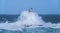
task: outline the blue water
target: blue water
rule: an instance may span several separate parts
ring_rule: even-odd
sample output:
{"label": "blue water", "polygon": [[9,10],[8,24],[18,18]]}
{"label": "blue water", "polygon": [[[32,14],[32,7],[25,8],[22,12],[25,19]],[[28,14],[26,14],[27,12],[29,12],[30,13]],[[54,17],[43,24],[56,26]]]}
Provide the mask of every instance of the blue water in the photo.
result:
{"label": "blue water", "polygon": [[[3,29],[0,29],[0,33],[60,33],[60,29],[55,29],[51,28],[47,27],[49,28],[43,27],[39,27],[35,28],[23,28],[23,31],[18,30],[16,31],[7,30]],[[60,15],[40,15],[47,24],[47,22],[56,23],[60,23]],[[20,16],[18,15],[0,15],[0,23],[6,23],[4,22],[8,20],[10,22],[8,23],[13,23],[14,22],[18,20],[16,19]]]}
{"label": "blue water", "polygon": [[42,28],[38,27],[40,28],[24,28],[23,31],[18,31],[20,30],[14,31],[12,31],[1,29],[0,33],[60,33],[60,29],[56,29],[48,28],[40,27]]}
{"label": "blue water", "polygon": [[[44,21],[47,22],[56,23],[60,23],[60,15],[38,15],[41,16]],[[16,21],[18,20],[16,19],[20,16],[18,15],[0,15],[0,23],[3,23],[7,20],[10,21],[9,23]],[[3,21],[4,22],[2,22],[2,21]]]}

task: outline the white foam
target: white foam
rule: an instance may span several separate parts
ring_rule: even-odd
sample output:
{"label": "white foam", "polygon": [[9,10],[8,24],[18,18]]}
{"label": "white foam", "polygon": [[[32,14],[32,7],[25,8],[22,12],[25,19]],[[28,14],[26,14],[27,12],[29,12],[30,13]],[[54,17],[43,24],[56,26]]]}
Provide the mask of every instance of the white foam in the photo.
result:
{"label": "white foam", "polygon": [[8,23],[8,21],[5,22],[7,23],[0,23],[0,29],[13,30],[21,30],[22,32],[22,28],[27,27],[27,24],[29,26],[30,25],[34,26],[35,25],[39,25],[43,24],[43,21],[41,20],[42,21],[38,20],[42,18],[41,17],[39,18],[38,14],[33,12],[23,11],[21,14],[21,16],[19,16],[18,21],[17,21],[14,23]]}
{"label": "white foam", "polygon": [[[18,17],[18,21],[17,21],[14,23],[8,23],[8,21],[5,22],[7,23],[0,23],[0,29],[13,30],[17,30],[24,31],[22,29],[28,26],[30,27],[28,28],[32,28],[39,27],[39,25],[42,25],[43,27],[47,27],[56,28],[60,28],[60,24],[58,24],[46,23],[42,20],[42,17],[38,16],[38,14],[34,12],[23,11],[21,14],[22,15]],[[41,27],[42,26],[40,26],[40,27]]]}
{"label": "white foam", "polygon": [[35,25],[40,24],[38,25],[45,23],[41,20],[41,16],[40,18],[37,13],[25,11],[23,13],[22,11],[21,18],[22,19],[24,24],[30,25],[34,25],[35,23]]}

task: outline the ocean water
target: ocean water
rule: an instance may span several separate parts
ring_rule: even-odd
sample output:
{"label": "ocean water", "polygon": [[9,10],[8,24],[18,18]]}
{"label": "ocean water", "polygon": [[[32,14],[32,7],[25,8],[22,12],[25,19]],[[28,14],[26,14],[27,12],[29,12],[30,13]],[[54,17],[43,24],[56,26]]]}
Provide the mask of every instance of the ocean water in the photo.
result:
{"label": "ocean water", "polygon": [[[33,17],[33,15],[32,14],[30,16],[28,16],[29,14],[21,14],[21,15],[0,15],[0,33],[60,33],[60,27],[59,26],[60,26],[60,15],[38,15],[38,16],[43,18],[38,20],[38,18],[36,18],[35,16]],[[23,18],[21,17],[21,15],[23,16],[26,16],[27,18],[30,18],[28,20],[24,19],[24,17]],[[32,20],[30,20],[31,17],[33,17],[33,19]],[[21,22],[23,20],[23,25],[22,24]],[[36,25],[36,23],[38,24],[37,26],[35,26]],[[22,20],[18,18],[22,18]],[[40,24],[38,24],[40,20]],[[34,23],[34,21],[37,21]],[[44,22],[43,24],[41,23]],[[17,24],[16,22],[18,22]],[[38,25],[40,25],[39,27]],[[23,25],[25,25],[23,26]],[[24,12],[25,13],[25,12]],[[41,20],[42,20],[42,21]],[[27,22],[26,22],[27,21]],[[32,22],[31,21],[32,21]],[[31,22],[31,23],[30,23]],[[32,24],[33,23],[33,24]],[[26,25],[27,24],[27,25]],[[41,24],[41,25],[40,24]],[[44,24],[44,25],[43,25]],[[43,26],[42,25],[43,25]],[[47,25],[47,26],[46,26]]]}

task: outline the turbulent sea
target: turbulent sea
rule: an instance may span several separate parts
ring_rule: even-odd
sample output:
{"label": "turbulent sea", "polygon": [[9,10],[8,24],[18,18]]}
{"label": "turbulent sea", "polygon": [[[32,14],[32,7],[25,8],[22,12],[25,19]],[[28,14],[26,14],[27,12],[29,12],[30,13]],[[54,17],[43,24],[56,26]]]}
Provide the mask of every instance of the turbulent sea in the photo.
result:
{"label": "turbulent sea", "polygon": [[18,15],[0,15],[0,33],[60,33],[60,15],[40,15],[34,12],[24,11],[20,14]]}
{"label": "turbulent sea", "polygon": [[[13,30],[12,32],[12,30],[0,29],[0,33],[60,33],[60,28],[54,29],[55,28],[43,27],[38,27],[36,28],[25,28],[21,29],[24,31],[17,30]],[[47,22],[46,23],[50,22],[51,23],[57,24],[60,23],[60,15],[38,15],[42,17],[43,21]],[[0,15],[0,23],[6,23],[6,21],[10,21],[7,23],[14,23],[16,20],[17,22],[17,20],[20,15]]]}

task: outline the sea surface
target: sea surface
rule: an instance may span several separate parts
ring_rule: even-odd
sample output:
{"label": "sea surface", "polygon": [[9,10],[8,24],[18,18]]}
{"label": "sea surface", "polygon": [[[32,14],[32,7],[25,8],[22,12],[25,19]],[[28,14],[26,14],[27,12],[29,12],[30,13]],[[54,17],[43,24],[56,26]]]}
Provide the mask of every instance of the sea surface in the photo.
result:
{"label": "sea surface", "polygon": [[[46,27],[48,28],[43,27],[40,27],[36,28],[23,28],[23,31],[18,31],[20,30],[14,31],[2,29],[0,29],[0,33],[60,33],[60,29],[59,28],[57,29]],[[49,22],[57,24],[60,23],[60,15],[38,15],[42,17],[43,21],[45,21],[47,24]],[[5,23],[6,21],[10,21],[7,23],[13,23],[18,20],[16,19],[21,15],[0,15],[0,23]]]}

